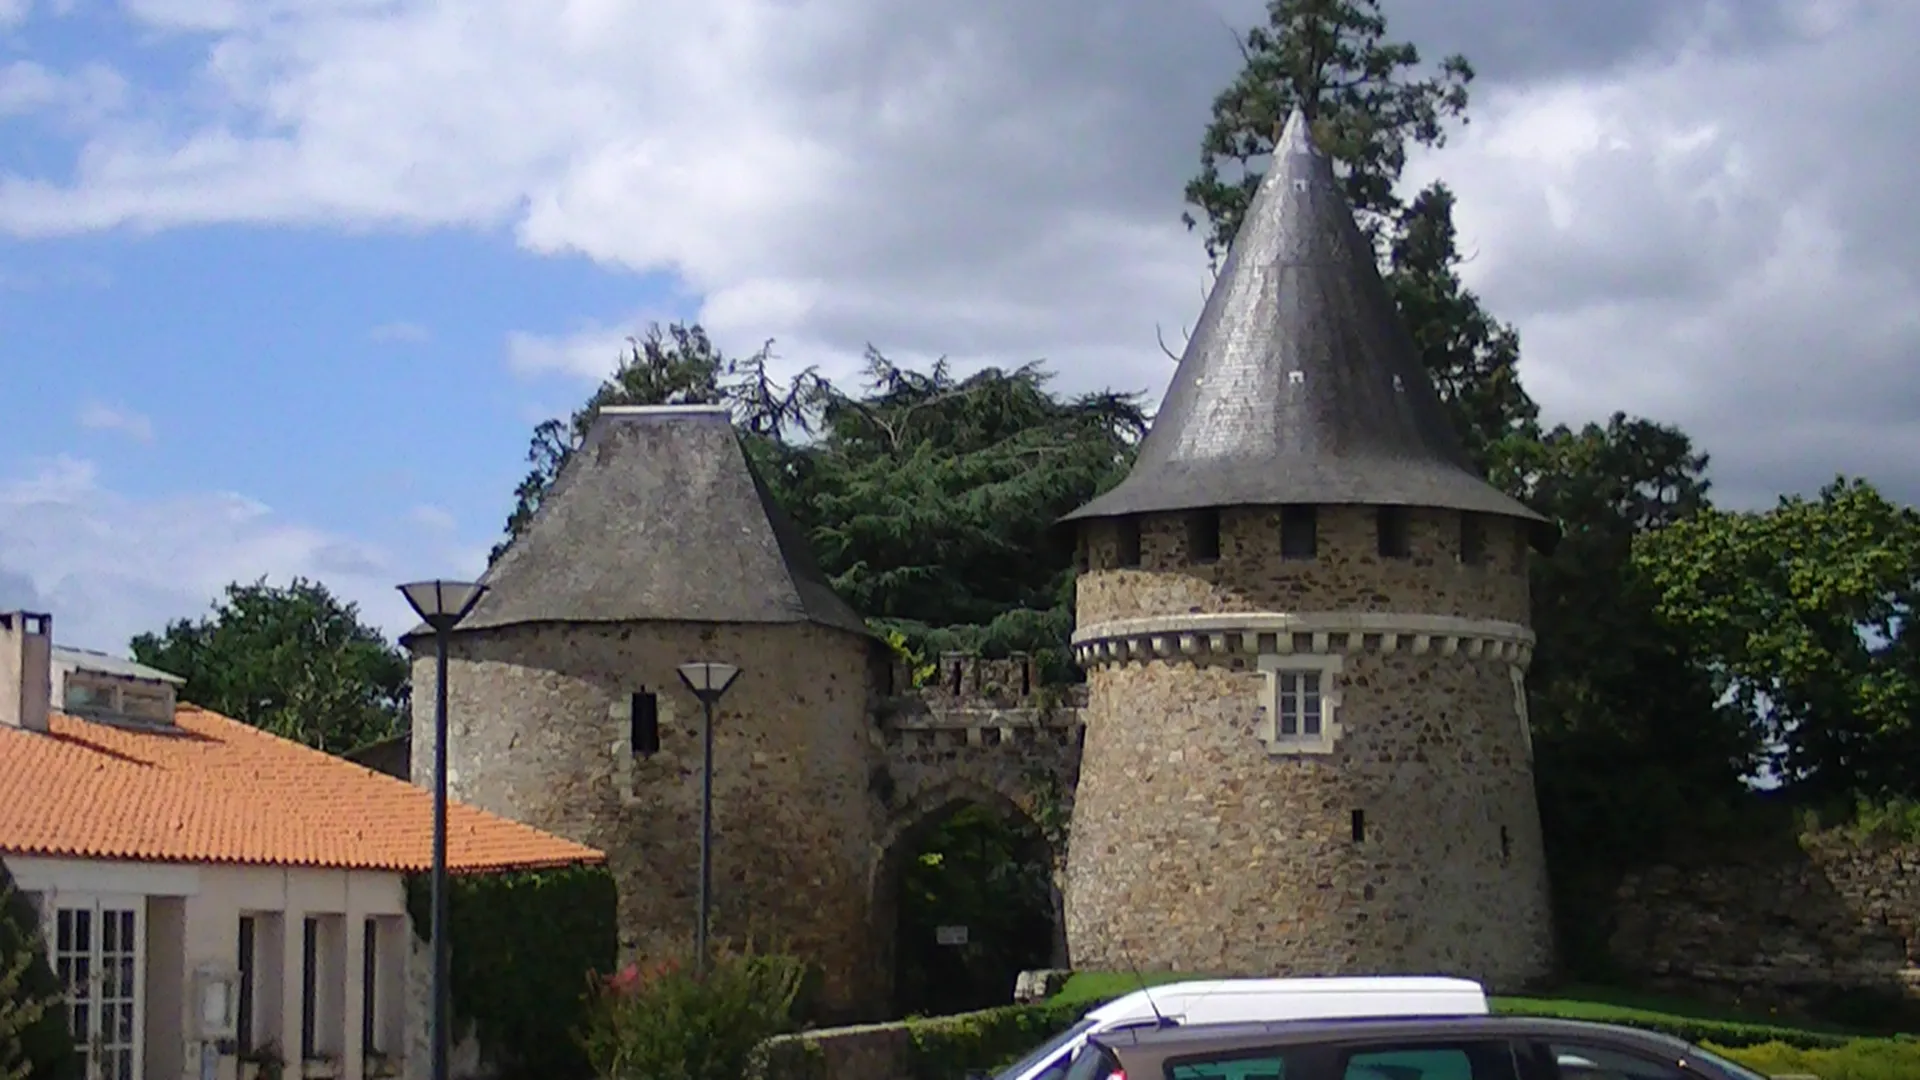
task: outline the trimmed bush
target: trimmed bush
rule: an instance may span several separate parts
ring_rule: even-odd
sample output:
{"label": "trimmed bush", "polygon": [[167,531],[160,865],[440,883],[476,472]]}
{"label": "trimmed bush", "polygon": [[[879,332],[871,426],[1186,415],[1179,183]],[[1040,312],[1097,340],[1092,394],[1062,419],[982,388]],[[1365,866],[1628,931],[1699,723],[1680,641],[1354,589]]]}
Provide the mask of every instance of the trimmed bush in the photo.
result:
{"label": "trimmed bush", "polygon": [[808,974],[804,962],[789,956],[762,954],[720,946],[715,950],[705,975],[696,973],[691,955],[671,955],[633,964],[611,978],[599,980],[590,997],[587,1026],[579,1039],[595,1076],[603,1080],[740,1080],[756,1060],[764,1060],[767,1040],[794,1028],[793,1011]]}
{"label": "trimmed bush", "polygon": [[1742,1047],[1707,1044],[1703,1048],[1769,1076],[1812,1075],[1824,1080],[1909,1080],[1920,1075],[1920,1043],[1904,1039],[1859,1039],[1837,1047],[1805,1048],[1782,1042],[1770,1042]]}

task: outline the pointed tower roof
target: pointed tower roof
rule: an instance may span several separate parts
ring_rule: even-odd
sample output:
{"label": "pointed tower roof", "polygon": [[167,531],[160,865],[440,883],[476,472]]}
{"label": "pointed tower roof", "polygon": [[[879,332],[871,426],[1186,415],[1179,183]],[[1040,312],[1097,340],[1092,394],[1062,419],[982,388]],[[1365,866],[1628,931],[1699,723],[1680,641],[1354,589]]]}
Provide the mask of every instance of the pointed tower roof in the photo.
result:
{"label": "pointed tower roof", "polygon": [[604,407],[544,498],[530,524],[482,577],[489,589],[458,629],[466,631],[537,622],[687,621],[709,623],[812,623],[866,634],[866,623],[829,585],[798,528],[774,500],[747,457],[725,406]]}
{"label": "pointed tower roof", "polygon": [[1398,504],[1474,511],[1525,519],[1549,528],[1541,516],[1495,488],[1473,470],[1379,272],[1373,250],[1358,228],[1326,158],[1313,144],[1304,116],[1296,109],[1284,130],[1129,476],[1064,520],[1237,505],[1314,504]]}

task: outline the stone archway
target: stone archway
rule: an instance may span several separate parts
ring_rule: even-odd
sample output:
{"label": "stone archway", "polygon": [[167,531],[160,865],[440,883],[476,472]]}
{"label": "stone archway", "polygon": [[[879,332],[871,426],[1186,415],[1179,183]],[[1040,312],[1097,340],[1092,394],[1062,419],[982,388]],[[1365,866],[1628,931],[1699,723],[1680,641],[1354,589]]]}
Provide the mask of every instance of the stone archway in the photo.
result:
{"label": "stone archway", "polygon": [[[871,940],[875,943],[876,973],[890,1017],[909,1007],[918,1011],[957,1011],[1011,1001],[1014,977],[1021,969],[1064,964],[1064,913],[1059,890],[1061,858],[1024,799],[971,779],[949,779],[917,794],[889,816],[869,874]],[[947,915],[921,891],[929,882],[954,882],[982,878],[950,899],[955,914]],[[941,925],[967,925],[966,945],[941,945],[933,940],[933,915]],[[984,842],[981,850],[930,852],[930,847],[956,843],[971,849],[969,841]],[[922,863],[922,857],[931,853],[950,865]]]}

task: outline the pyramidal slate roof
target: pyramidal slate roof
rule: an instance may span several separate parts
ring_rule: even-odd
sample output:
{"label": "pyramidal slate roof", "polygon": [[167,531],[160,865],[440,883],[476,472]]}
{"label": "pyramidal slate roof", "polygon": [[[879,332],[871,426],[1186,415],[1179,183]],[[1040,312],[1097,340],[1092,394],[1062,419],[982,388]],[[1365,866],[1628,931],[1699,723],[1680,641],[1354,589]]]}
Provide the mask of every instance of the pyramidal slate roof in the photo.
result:
{"label": "pyramidal slate roof", "polygon": [[1541,516],[1487,483],[1472,467],[1378,270],[1373,250],[1357,226],[1326,157],[1313,145],[1305,118],[1297,109],[1290,117],[1177,368],[1174,378],[1126,479],[1062,520],[1240,505],[1329,504],[1411,505],[1481,512],[1535,521],[1536,544],[1552,529]]}
{"label": "pyramidal slate roof", "polygon": [[777,504],[750,462],[724,406],[604,407],[544,498],[532,521],[480,580],[489,588],[457,629],[467,631],[538,622],[680,621],[712,623],[812,623],[868,634],[865,622],[828,584],[798,527]]}

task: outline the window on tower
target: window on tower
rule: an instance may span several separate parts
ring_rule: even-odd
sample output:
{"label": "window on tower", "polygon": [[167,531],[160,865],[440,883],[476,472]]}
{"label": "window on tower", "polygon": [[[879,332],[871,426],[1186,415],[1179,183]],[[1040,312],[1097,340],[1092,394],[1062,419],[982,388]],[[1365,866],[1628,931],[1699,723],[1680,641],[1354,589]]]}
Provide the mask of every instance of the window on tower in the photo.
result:
{"label": "window on tower", "polygon": [[1322,732],[1322,692],[1320,672],[1280,672],[1278,676],[1276,734],[1281,739],[1320,739]]}
{"label": "window on tower", "polygon": [[1207,509],[1194,512],[1188,517],[1188,546],[1191,560],[1196,563],[1208,563],[1217,561],[1220,555],[1221,535],[1221,515],[1217,509]]}
{"label": "window on tower", "polygon": [[1406,558],[1410,556],[1410,537],[1409,514],[1407,508],[1402,506],[1381,506],[1376,509],[1378,550],[1379,556],[1387,558]]}
{"label": "window on tower", "polygon": [[1256,732],[1271,753],[1285,755],[1331,753],[1341,733],[1337,718],[1341,695],[1338,683],[1344,666],[1341,654],[1287,654],[1271,653],[1261,657],[1258,664],[1265,678],[1261,715]]}
{"label": "window on tower", "polygon": [[1462,565],[1480,565],[1486,561],[1486,533],[1485,520],[1480,515],[1470,512],[1463,512],[1460,516],[1459,557]]}
{"label": "window on tower", "polygon": [[1317,552],[1317,515],[1315,506],[1295,504],[1281,507],[1281,541],[1282,557],[1286,559],[1314,559]]}
{"label": "window on tower", "polygon": [[1126,517],[1116,520],[1116,565],[1123,568],[1139,567],[1141,560],[1141,540],[1139,519],[1134,517]]}

